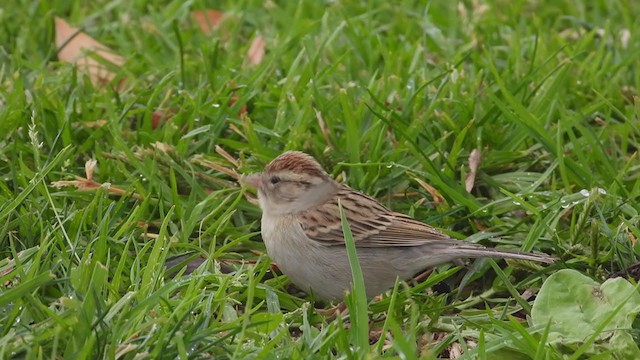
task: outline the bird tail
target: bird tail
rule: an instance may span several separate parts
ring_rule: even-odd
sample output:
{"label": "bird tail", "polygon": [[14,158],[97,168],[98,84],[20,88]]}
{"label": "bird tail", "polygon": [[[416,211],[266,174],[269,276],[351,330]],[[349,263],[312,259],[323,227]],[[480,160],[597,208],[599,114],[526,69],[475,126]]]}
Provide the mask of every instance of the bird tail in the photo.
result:
{"label": "bird tail", "polygon": [[460,258],[479,258],[483,257],[516,259],[540,262],[550,264],[558,260],[557,258],[546,254],[530,253],[526,253],[514,250],[509,250],[489,248],[478,245],[465,244],[459,246],[456,250]]}

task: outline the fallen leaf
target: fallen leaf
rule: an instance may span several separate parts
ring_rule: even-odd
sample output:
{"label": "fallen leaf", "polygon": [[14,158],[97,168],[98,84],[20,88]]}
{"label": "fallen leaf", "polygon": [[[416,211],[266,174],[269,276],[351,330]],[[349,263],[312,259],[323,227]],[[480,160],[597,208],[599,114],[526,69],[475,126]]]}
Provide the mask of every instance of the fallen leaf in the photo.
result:
{"label": "fallen leaf", "polygon": [[255,66],[261,63],[264,57],[265,53],[265,38],[261,35],[257,35],[253,40],[249,48],[247,55],[247,61],[250,66]]}
{"label": "fallen leaf", "polygon": [[143,198],[139,194],[128,192],[109,183],[101,184],[93,180],[94,171],[97,164],[97,160],[91,159],[85,163],[85,178],[77,176],[74,176],[76,180],[66,181],[55,181],[51,183],[51,186],[58,188],[67,187],[74,187],[80,190],[95,190],[103,186],[109,193],[121,196],[127,195],[139,200]]}
{"label": "fallen leaf", "polygon": [[74,63],[79,71],[87,73],[93,84],[99,86],[111,83],[117,74],[108,69],[106,65],[95,58],[97,56],[118,67],[122,66],[125,62],[123,57],[115,53],[109,48],[78,29],[69,25],[66,21],[57,17],[55,19],[55,41],[58,52],[58,57],[60,61]]}
{"label": "fallen leaf", "polygon": [[234,132],[240,136],[245,139],[247,139],[246,135],[236,126],[233,124],[229,124],[229,129]]}
{"label": "fallen leaf", "polygon": [[444,197],[440,194],[438,190],[433,187],[422,180],[417,178],[414,178],[415,181],[428,192],[429,192],[432,197],[435,204],[440,204],[444,202]]}
{"label": "fallen leaf", "polygon": [[470,171],[466,176],[465,183],[466,191],[470,193],[474,186],[478,168],[481,160],[481,153],[479,149],[473,149],[468,158]]}
{"label": "fallen leaf", "polygon": [[[232,106],[237,102],[239,98],[236,92],[233,92],[231,95],[229,102],[229,106],[231,107]],[[244,104],[243,105],[239,111],[238,114],[239,117],[247,113],[247,106],[248,105]]]}
{"label": "fallen leaf", "polygon": [[170,121],[173,116],[173,111],[169,110],[167,111],[157,110],[152,112],[151,117],[151,128],[155,130],[156,129],[161,125]]}
{"label": "fallen leaf", "polygon": [[[239,98],[239,97],[235,91],[234,90],[231,94],[228,104],[228,107],[231,107],[238,102]],[[238,116],[241,117],[245,114],[247,113],[247,105],[245,104],[244,103],[238,113]],[[230,88],[232,89],[236,88],[236,85],[232,79],[228,83]]]}
{"label": "fallen leaf", "polygon": [[151,147],[164,153],[171,153],[175,152],[175,148],[171,145],[167,143],[161,142],[155,142],[150,144]]}
{"label": "fallen leaf", "polygon": [[476,227],[479,231],[486,231],[488,228],[481,223],[480,221],[476,220],[474,220]]}
{"label": "fallen leaf", "polygon": [[237,173],[235,169],[231,169],[222,165],[216,163],[212,161],[204,159],[201,155],[195,155],[189,162],[197,164],[214,170],[227,175],[237,180],[240,180],[241,176]]}
{"label": "fallen leaf", "polygon": [[228,153],[228,152],[218,145],[216,145],[215,148],[216,153],[217,153],[228,161],[235,166],[236,170],[240,165],[238,159],[235,158]]}
{"label": "fallen leaf", "polygon": [[194,19],[197,23],[202,31],[207,35],[209,35],[220,27],[224,17],[224,13],[220,11],[211,9],[207,9],[203,10],[197,10],[192,12],[191,14]]}
{"label": "fallen leaf", "polygon": [[333,148],[331,140],[331,137],[330,130],[325,121],[320,111],[314,108],[316,118],[322,134],[328,147],[331,149]]}
{"label": "fallen leaf", "polygon": [[75,176],[76,180],[68,181],[55,181],[51,183],[51,186],[58,188],[67,187],[74,187],[80,190],[94,190],[100,188],[101,184],[91,180],[81,177]]}

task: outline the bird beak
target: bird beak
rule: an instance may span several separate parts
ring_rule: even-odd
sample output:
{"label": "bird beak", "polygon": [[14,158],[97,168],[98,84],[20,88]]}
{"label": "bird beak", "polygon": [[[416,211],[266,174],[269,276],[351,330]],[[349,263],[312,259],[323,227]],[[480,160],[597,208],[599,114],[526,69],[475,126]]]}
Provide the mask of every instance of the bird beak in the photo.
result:
{"label": "bird beak", "polygon": [[262,174],[263,173],[257,173],[246,176],[243,176],[240,180],[241,185],[245,185],[258,189],[262,189],[264,185]]}

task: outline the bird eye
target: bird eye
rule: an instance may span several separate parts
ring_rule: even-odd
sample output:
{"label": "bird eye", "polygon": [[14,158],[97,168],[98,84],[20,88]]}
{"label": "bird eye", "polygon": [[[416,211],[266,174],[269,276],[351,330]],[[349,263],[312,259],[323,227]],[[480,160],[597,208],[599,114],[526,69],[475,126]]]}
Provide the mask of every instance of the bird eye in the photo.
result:
{"label": "bird eye", "polygon": [[271,185],[272,184],[278,184],[276,183],[280,182],[280,178],[276,176],[274,176],[270,178]]}

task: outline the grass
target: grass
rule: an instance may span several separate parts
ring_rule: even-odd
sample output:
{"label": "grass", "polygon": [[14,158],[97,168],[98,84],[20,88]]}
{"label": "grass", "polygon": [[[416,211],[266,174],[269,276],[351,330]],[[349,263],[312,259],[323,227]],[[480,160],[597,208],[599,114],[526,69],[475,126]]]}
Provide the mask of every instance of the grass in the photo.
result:
{"label": "grass", "polygon": [[[446,357],[460,350],[466,358],[558,359],[576,349],[547,345],[548,329],[534,328],[526,320],[533,299],[523,295],[526,289],[535,292],[552,272],[561,268],[574,268],[599,280],[634,263],[638,253],[640,180],[638,106],[640,34],[639,5],[629,1],[469,1],[461,2],[379,1],[301,2],[225,1],[213,5],[228,14],[221,27],[209,36],[200,31],[189,12],[213,6],[205,1],[51,1],[14,0],[11,6],[0,6],[0,223],[0,358],[309,358]],[[478,260],[465,269],[444,265],[419,284],[398,283],[396,289],[368,305],[370,346],[353,348],[352,339],[362,342],[362,322],[352,328],[348,316],[329,320],[317,314],[309,297],[289,287],[285,276],[273,271],[259,236],[259,212],[230,174],[256,172],[285,149],[301,149],[315,156],[337,178],[384,201],[389,207],[430,223],[454,237],[488,245],[548,252],[564,260],[550,267]],[[114,69],[126,87],[95,86],[69,64],[57,61],[53,21],[60,16],[125,57],[125,66]],[[90,190],[51,187],[51,183],[85,176],[85,162],[98,160],[93,178],[100,186]],[[259,34],[266,38],[266,56],[258,66],[249,66],[246,57],[251,41]],[[464,190],[470,152],[479,148],[482,158],[472,193]],[[179,263],[172,278],[168,270],[180,254],[201,262],[189,275]],[[173,114],[158,127],[152,125],[155,110]]]}

